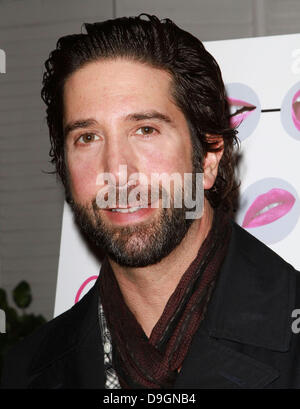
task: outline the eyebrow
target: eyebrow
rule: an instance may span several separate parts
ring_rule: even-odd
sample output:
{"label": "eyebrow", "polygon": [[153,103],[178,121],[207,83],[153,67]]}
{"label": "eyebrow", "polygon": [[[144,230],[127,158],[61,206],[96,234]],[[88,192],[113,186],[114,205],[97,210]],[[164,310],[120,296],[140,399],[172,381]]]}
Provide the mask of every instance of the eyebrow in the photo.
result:
{"label": "eyebrow", "polygon": [[136,121],[151,119],[156,119],[169,124],[173,126],[175,126],[175,125],[171,118],[165,114],[159,112],[154,110],[150,111],[149,111],[134,113],[130,114],[125,117],[125,120]]}
{"label": "eyebrow", "polygon": [[87,118],[89,119],[82,119],[72,122],[71,122],[64,127],[64,135],[65,137],[71,132],[77,129],[82,129],[97,125],[98,123],[95,119],[91,118]]}
{"label": "eyebrow", "polygon": [[[150,111],[131,113],[124,117],[125,120],[138,122],[138,121],[154,119],[164,122],[174,127],[176,127],[172,119],[167,115],[154,110]],[[92,118],[86,119],[80,119],[70,123],[66,125],[64,129],[64,133],[65,137],[71,132],[77,129],[82,129],[100,124],[96,120]]]}

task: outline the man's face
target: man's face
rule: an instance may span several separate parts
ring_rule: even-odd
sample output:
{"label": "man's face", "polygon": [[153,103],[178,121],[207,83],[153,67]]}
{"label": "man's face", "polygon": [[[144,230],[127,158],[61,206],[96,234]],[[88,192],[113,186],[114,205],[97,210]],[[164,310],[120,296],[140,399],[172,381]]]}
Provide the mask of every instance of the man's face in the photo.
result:
{"label": "man's face", "polygon": [[97,183],[98,175],[107,172],[113,175],[118,186],[124,185],[124,176],[120,170],[120,165],[126,165],[127,179],[136,172],[143,173],[150,181],[152,172],[160,174],[165,173],[170,175],[176,172],[181,175],[195,171],[192,161],[192,146],[188,126],[183,114],[172,100],[170,91],[171,77],[167,72],[136,62],[123,59],[117,59],[89,63],[71,75],[65,83],[64,92],[64,127],[66,131],[65,153],[70,192],[74,202],[72,206],[78,223],[94,242],[105,250],[109,256],[121,265],[140,267],[156,263],[171,252],[182,240],[192,222],[185,219],[185,208],[162,208],[160,200],[158,209],[150,206],[131,213],[125,213],[99,208],[96,203],[96,197],[101,187]]}

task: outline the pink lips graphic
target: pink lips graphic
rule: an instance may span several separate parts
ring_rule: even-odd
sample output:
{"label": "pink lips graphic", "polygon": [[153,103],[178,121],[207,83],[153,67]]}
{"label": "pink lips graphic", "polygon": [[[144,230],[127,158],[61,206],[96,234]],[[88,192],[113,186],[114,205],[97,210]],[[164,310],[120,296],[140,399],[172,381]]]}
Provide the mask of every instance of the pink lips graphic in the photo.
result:
{"label": "pink lips graphic", "polygon": [[93,276],[91,276],[83,282],[76,294],[74,304],[76,304],[79,300],[82,293],[87,284],[92,281],[97,279],[99,277],[95,275]]}
{"label": "pink lips graphic", "polygon": [[237,108],[235,112],[233,112],[230,116],[230,125],[233,127],[239,126],[238,125],[256,110],[256,106],[245,101],[232,98],[228,98],[228,102],[231,107],[233,106]]}
{"label": "pink lips graphic", "polygon": [[242,224],[242,227],[249,228],[257,227],[265,225],[271,223],[276,220],[282,217],[290,211],[293,206],[295,202],[295,197],[289,192],[283,189],[275,188],[257,197],[248,209]]}
{"label": "pink lips graphic", "polygon": [[294,96],[292,102],[292,118],[295,125],[298,130],[300,131],[300,89]]}

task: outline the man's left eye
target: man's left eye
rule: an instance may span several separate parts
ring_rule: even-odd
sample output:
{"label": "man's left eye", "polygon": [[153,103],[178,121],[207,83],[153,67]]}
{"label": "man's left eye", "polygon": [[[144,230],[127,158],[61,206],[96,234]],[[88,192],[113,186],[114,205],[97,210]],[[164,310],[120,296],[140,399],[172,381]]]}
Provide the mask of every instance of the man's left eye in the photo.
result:
{"label": "man's left eye", "polygon": [[153,134],[155,130],[155,128],[148,126],[144,126],[146,127],[141,127],[137,130],[136,134],[140,135],[144,135],[145,136]]}

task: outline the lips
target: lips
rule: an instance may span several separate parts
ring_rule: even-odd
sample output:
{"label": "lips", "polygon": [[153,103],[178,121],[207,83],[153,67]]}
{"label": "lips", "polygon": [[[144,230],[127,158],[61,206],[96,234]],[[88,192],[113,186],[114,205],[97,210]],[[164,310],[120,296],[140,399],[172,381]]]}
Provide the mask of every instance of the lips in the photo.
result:
{"label": "lips", "polygon": [[256,106],[245,101],[232,98],[228,98],[228,101],[230,109],[230,124],[232,127],[236,127],[241,124],[241,122],[245,120],[247,118],[255,111],[257,107]]}
{"label": "lips", "polygon": [[295,125],[298,131],[299,130],[300,132],[300,89],[294,96],[292,102],[292,118]]}
{"label": "lips", "polygon": [[252,228],[261,226],[269,224],[282,217],[289,212],[292,208],[295,202],[295,197],[291,193],[286,190],[277,188],[274,188],[263,194],[257,197],[248,209],[242,224],[242,227],[247,228]]}
{"label": "lips", "polygon": [[135,223],[140,222],[148,218],[155,210],[154,208],[150,207],[140,207],[140,209],[136,211],[132,212],[120,212],[109,210],[104,210],[105,213],[107,217],[110,221],[114,223],[121,224]]}
{"label": "lips", "polygon": [[133,213],[140,210],[142,208],[141,206],[137,206],[137,207],[120,208],[113,208],[108,210],[111,210],[112,212],[127,213]]}
{"label": "lips", "polygon": [[98,205],[98,208],[103,210],[115,212],[115,211],[125,213],[130,212],[128,213],[133,213],[136,211],[138,211],[143,208],[154,207],[158,207],[158,201],[155,197],[155,201],[151,202],[151,200],[145,201],[139,199],[137,200],[131,200],[126,204],[121,203],[117,203],[112,206],[108,204],[104,203],[106,205],[102,207]]}

